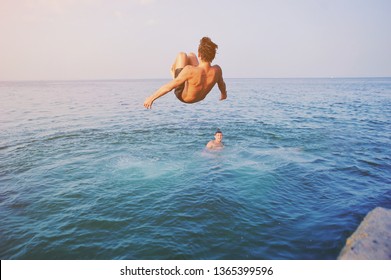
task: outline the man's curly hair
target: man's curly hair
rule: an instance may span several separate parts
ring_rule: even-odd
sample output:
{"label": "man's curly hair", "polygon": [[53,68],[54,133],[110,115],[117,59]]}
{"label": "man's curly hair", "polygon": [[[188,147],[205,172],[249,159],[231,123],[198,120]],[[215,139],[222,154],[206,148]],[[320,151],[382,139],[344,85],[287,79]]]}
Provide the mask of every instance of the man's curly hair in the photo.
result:
{"label": "man's curly hair", "polygon": [[202,60],[208,62],[212,62],[215,57],[218,46],[214,43],[213,43],[209,37],[204,37],[200,40],[200,44],[198,50],[199,55]]}

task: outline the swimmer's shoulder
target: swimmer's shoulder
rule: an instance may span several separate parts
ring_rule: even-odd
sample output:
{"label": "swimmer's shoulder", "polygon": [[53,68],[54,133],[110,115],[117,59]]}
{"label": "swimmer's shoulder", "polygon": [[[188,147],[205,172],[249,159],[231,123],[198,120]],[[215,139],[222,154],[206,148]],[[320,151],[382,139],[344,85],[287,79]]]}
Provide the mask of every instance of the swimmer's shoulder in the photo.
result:
{"label": "swimmer's shoulder", "polygon": [[214,141],[212,140],[208,142],[206,146],[206,148],[211,149],[215,148],[214,147]]}

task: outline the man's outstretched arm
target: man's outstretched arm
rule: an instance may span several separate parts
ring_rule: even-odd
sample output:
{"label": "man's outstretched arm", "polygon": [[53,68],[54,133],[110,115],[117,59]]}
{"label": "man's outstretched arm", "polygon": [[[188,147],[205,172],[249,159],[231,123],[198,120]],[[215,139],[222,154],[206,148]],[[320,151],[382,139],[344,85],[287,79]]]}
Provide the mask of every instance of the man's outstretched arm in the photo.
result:
{"label": "man's outstretched arm", "polygon": [[144,107],[148,109],[151,109],[154,101],[159,98],[171,91],[186,81],[186,73],[185,68],[178,76],[178,77],[166,84],[162,86],[153,94],[146,99],[144,103]]}
{"label": "man's outstretched arm", "polygon": [[151,110],[153,102],[157,99],[169,92],[176,87],[173,84],[174,80],[162,86],[153,94],[146,99],[144,103],[144,107]]}

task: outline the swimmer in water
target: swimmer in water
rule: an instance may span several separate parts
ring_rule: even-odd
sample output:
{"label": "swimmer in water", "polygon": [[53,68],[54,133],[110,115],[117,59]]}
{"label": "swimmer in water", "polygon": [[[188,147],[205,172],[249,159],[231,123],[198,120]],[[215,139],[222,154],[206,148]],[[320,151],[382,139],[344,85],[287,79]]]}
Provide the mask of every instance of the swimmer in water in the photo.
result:
{"label": "swimmer in water", "polygon": [[222,70],[219,65],[211,65],[211,63],[215,57],[218,46],[207,37],[202,37],[198,50],[198,60],[194,53],[187,54],[181,51],[177,56],[171,68],[171,73],[174,79],[162,86],[153,94],[147,98],[144,103],[144,108],[151,109],[154,101],[171,91],[175,88],[175,94],[180,101],[186,103],[194,103],[203,100],[216,84],[216,82],[221,93],[220,101],[227,98],[226,84],[223,79]]}
{"label": "swimmer in water", "polygon": [[215,140],[212,140],[207,143],[206,148],[210,150],[220,150],[224,148],[224,146],[222,142],[223,137],[223,133],[219,130],[218,129],[215,133]]}

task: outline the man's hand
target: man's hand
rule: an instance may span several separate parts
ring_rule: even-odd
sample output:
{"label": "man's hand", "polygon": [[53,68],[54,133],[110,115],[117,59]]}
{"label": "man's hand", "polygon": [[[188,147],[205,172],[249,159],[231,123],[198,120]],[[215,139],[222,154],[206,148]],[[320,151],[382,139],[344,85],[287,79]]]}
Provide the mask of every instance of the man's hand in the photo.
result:
{"label": "man's hand", "polygon": [[144,107],[148,109],[152,109],[153,100],[154,102],[153,96],[151,96],[147,98],[144,103]]}
{"label": "man's hand", "polygon": [[223,100],[225,100],[227,97],[227,91],[223,91],[225,92],[221,92],[221,96],[220,101]]}

